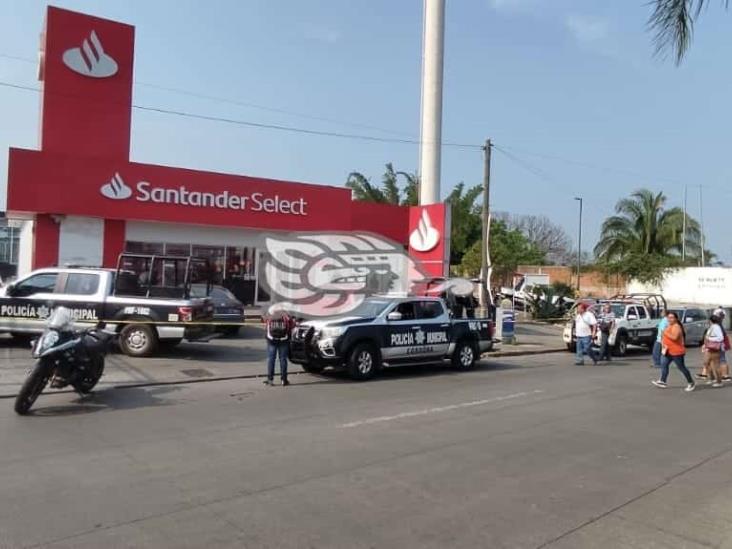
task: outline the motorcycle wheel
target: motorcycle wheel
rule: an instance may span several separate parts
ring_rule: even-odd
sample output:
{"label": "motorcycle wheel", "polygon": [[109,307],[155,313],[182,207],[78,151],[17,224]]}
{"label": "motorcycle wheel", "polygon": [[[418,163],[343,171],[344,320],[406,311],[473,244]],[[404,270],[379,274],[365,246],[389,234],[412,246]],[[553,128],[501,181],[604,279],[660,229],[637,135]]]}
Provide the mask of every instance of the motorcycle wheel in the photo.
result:
{"label": "motorcycle wheel", "polygon": [[51,376],[51,368],[44,361],[40,360],[35,364],[33,369],[24,382],[18,395],[16,398],[14,408],[16,413],[20,415],[24,415],[28,413],[30,409],[47,384]]}
{"label": "motorcycle wheel", "polygon": [[100,358],[92,367],[92,369],[88,372],[79,380],[75,382],[73,386],[79,393],[86,394],[90,393],[99,381],[104,371],[104,359]]}

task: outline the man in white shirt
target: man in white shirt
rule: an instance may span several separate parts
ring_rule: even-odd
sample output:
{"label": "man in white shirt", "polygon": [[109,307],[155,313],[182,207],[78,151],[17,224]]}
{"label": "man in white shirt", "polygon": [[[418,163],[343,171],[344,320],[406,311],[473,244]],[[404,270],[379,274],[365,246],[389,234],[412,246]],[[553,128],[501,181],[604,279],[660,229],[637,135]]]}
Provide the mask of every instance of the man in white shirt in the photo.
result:
{"label": "man in white shirt", "polygon": [[575,318],[576,350],[576,354],[575,365],[584,365],[584,355],[587,354],[592,360],[594,365],[597,365],[598,361],[592,346],[593,341],[597,326],[597,320],[594,314],[588,310],[587,304],[581,303],[578,307],[577,314]]}

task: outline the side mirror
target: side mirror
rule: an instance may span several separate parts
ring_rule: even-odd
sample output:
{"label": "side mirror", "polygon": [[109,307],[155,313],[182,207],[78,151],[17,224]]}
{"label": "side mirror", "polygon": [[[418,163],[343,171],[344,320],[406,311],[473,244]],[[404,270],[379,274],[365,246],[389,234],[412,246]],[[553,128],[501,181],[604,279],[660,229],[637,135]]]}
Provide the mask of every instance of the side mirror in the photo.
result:
{"label": "side mirror", "polygon": [[14,283],[10,283],[6,286],[5,291],[5,295],[9,297],[12,297],[15,293],[15,285]]}
{"label": "side mirror", "polygon": [[403,316],[401,312],[396,311],[392,311],[394,312],[390,312],[387,316],[387,320],[390,321],[398,321],[402,320]]}
{"label": "side mirror", "polygon": [[638,316],[634,314],[630,314],[627,316],[627,320],[637,320]]}

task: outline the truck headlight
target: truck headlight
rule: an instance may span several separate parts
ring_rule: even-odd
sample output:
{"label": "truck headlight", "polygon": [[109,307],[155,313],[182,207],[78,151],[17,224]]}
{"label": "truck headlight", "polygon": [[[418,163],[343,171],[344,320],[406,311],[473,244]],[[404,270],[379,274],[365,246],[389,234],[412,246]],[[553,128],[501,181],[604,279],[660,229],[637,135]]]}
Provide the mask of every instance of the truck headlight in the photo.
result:
{"label": "truck headlight", "polygon": [[324,327],[320,332],[320,339],[328,339],[337,338],[345,332],[345,327],[336,326],[338,327]]}

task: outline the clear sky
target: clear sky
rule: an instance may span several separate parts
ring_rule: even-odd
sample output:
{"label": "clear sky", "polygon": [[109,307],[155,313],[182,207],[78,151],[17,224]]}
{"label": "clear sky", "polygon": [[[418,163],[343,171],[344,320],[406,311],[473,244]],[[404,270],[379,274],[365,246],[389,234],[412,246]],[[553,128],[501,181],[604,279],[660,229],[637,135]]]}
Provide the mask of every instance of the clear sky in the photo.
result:
{"label": "clear sky", "polygon": [[[708,245],[726,262],[732,262],[732,247],[727,228],[732,192],[729,159],[732,95],[732,16],[713,3],[699,23],[690,56],[680,68],[652,56],[652,45],[645,27],[650,8],[644,0],[447,0],[443,140],[480,145],[488,136],[513,157],[495,151],[491,196],[496,210],[547,215],[576,236],[578,195],[585,197],[585,250],[593,247],[601,223],[619,198],[642,186],[666,192],[672,205],[681,205],[684,185],[704,186],[704,214]],[[134,103],[257,122],[349,133],[416,138],[419,132],[422,0],[67,0],[59,0],[53,4],[128,23],[136,27]],[[387,161],[400,170],[415,171],[418,161],[417,145],[389,144],[297,134],[134,111],[132,160],[306,182],[342,184],[350,171],[358,170],[378,180]],[[34,63],[6,57],[35,60],[46,3],[38,0],[3,0],[0,21],[0,81],[37,86]],[[38,95],[0,86],[0,149],[37,146]],[[482,176],[481,151],[444,148],[441,190],[444,196],[456,183],[479,184]],[[165,91],[155,85],[233,100],[236,104]],[[698,188],[689,188],[689,212],[699,215]],[[7,154],[0,154],[0,189],[5,189]],[[4,208],[4,191],[0,191],[0,208]]]}

